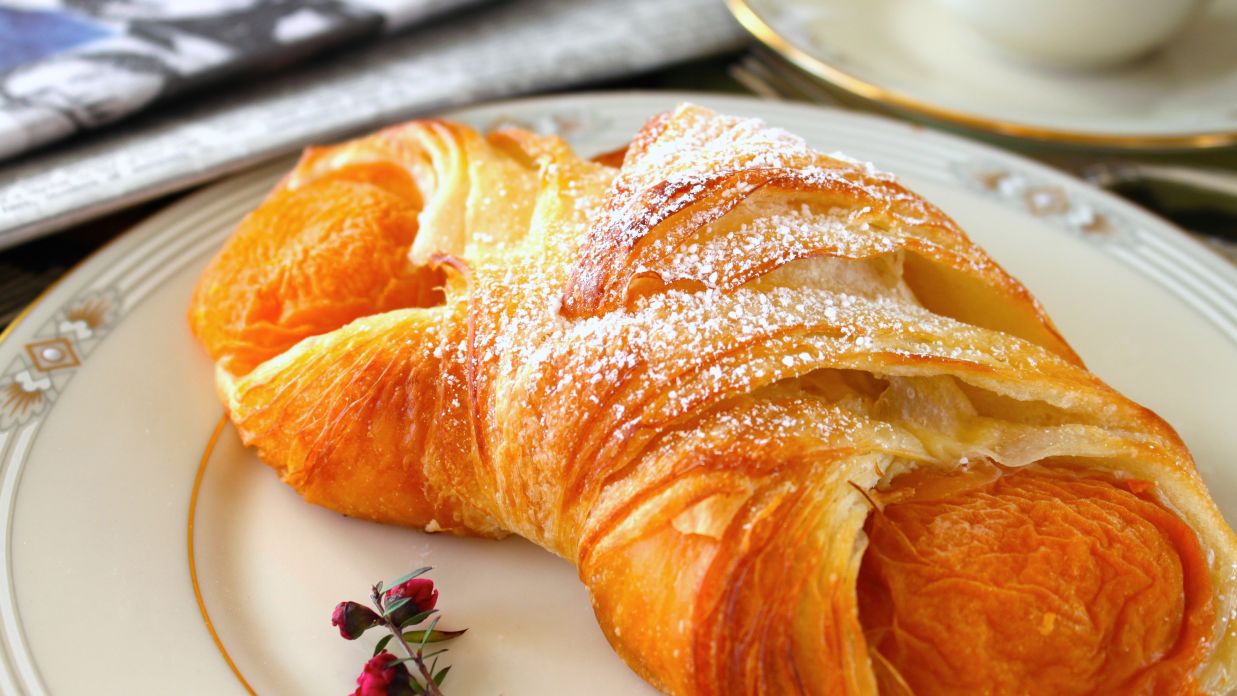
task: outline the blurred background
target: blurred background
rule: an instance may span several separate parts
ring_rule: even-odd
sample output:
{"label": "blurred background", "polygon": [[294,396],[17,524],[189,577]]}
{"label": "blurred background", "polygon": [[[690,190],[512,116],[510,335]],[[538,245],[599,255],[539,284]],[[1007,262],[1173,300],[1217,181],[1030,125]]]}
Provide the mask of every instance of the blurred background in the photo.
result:
{"label": "blurred background", "polygon": [[1237,0],[1159,0],[1155,2],[1046,0],[360,0],[0,0],[0,327],[76,263],[138,221],[203,184],[312,143],[339,139],[388,123],[496,98],[586,90],[669,90],[735,93],[883,114],[978,139],[1034,158],[1111,190],[1176,223],[1219,254],[1237,259]]}

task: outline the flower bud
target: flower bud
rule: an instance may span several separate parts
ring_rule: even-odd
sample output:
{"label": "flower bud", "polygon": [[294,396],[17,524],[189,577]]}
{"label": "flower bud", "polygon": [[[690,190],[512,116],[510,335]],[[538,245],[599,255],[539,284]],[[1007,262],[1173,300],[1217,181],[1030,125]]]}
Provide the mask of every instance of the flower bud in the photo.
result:
{"label": "flower bud", "polygon": [[353,696],[410,696],[415,693],[410,684],[411,675],[404,664],[390,665],[397,660],[395,655],[384,649],[367,662],[356,681],[358,688],[353,692]]}
{"label": "flower bud", "polygon": [[433,609],[436,605],[438,593],[434,586],[433,581],[427,578],[420,577],[408,580],[388,590],[385,596],[385,601],[388,605],[393,601],[400,598],[408,598],[408,602],[389,615],[393,623],[397,626],[402,626],[404,621],[417,614]]}
{"label": "flower bud", "polygon": [[361,636],[365,631],[374,626],[382,623],[382,619],[376,612],[356,602],[346,601],[338,604],[332,615],[332,625],[337,626],[342,637],[349,640],[353,640]]}

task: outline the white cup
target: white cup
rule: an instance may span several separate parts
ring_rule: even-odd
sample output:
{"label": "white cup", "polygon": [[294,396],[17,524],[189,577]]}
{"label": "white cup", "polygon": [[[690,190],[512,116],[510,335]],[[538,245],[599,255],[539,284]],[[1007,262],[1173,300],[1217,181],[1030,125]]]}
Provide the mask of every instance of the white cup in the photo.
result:
{"label": "white cup", "polygon": [[1045,66],[1061,68],[1101,68],[1133,60],[1166,42],[1187,25],[1210,0],[938,0],[994,43],[1017,58]]}

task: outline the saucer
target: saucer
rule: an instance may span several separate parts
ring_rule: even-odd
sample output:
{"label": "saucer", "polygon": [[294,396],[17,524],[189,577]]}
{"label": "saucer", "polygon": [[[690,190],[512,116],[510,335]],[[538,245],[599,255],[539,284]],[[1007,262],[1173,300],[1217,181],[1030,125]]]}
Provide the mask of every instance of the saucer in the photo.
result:
{"label": "saucer", "polygon": [[1216,0],[1171,43],[1136,62],[1100,71],[1070,71],[1037,67],[1010,57],[939,3],[921,0],[726,0],[738,20],[762,42],[804,70],[842,90],[912,116],[1018,138],[1102,148],[1140,150],[1191,150],[1237,145],[1237,0]]}

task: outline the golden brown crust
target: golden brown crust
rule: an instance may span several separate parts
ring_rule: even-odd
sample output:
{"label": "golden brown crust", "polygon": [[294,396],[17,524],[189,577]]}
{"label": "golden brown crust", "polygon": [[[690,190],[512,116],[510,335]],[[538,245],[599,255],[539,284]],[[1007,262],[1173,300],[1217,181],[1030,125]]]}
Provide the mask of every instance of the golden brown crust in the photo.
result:
{"label": "golden brown crust", "polygon": [[[1235,542],[1172,428],[1086,371],[1034,299],[940,212],[889,177],[855,163],[822,155],[782,132],[687,105],[652,119],[630,145],[619,169],[579,159],[559,140],[512,130],[484,138],[459,125],[416,121],[340,147],[312,149],[256,215],[295,220],[293,191],[354,165],[395,162],[416,186],[370,169],[365,191],[416,212],[415,239],[400,241],[404,273],[437,273],[435,306],[383,306],[331,326],[252,365],[229,362],[230,343],[212,341],[212,330],[239,315],[229,298],[200,292],[191,311],[196,330],[219,362],[219,389],[243,438],[309,500],[356,516],[463,534],[520,534],[577,564],[608,639],[631,666],[658,688],[674,694],[787,693],[871,694],[877,688],[855,605],[868,506],[862,493],[913,467],[952,470],[978,458],[1016,467],[1046,459],[1155,484],[1160,498],[1198,534],[1208,552],[1220,619],[1197,680],[1207,694],[1233,687]],[[247,269],[279,268],[266,261],[290,250],[245,242],[243,228],[203,279],[203,288]],[[328,311],[356,296],[354,284],[292,275]]]}
{"label": "golden brown crust", "polygon": [[[1000,329],[1041,344],[1079,364],[1079,360],[1026,289],[973,244],[948,216],[886,175],[809,150],[797,139],[768,135],[772,129],[750,132],[742,121],[725,126],[702,110],[687,109],[669,117],[655,117],[632,143],[606,208],[591,229],[574,266],[562,306],[565,316],[576,317],[611,311],[623,304],[633,279],[655,277],[666,282],[693,282],[695,286],[730,290],[796,259],[822,256],[861,259],[905,250],[931,261],[920,270],[925,286],[936,286],[938,297],[949,279],[964,286],[939,302],[977,325]],[[724,243],[738,241],[733,228],[772,217],[765,210],[713,227],[720,219],[754,198],[775,199],[781,212],[792,212],[799,206],[810,208],[834,224],[787,226],[736,253]],[[692,242],[725,262],[717,267],[684,267],[684,246]],[[663,145],[704,137],[725,145],[719,148],[693,148],[691,157],[683,157],[682,148]],[[943,275],[949,269],[964,272],[965,280]],[[999,305],[994,312],[978,306],[985,301]],[[929,295],[923,287],[913,287],[917,295]]]}

